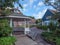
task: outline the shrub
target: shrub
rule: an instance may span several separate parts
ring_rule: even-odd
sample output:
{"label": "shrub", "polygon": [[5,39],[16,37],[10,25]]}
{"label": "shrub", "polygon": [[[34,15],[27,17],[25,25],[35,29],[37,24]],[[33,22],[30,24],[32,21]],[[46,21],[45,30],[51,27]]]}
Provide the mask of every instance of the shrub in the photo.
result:
{"label": "shrub", "polygon": [[60,45],[60,37],[57,37],[57,36],[52,33],[54,32],[43,32],[42,35],[46,41],[47,40],[49,42],[53,42],[54,43],[55,41],[56,45]]}
{"label": "shrub", "polygon": [[56,40],[56,45],[60,45],[60,38],[57,37]]}
{"label": "shrub", "polygon": [[30,25],[30,28],[37,26],[35,25]]}
{"label": "shrub", "polygon": [[56,30],[56,24],[53,23],[53,22],[50,22],[49,26],[48,24],[48,28],[52,31]]}
{"label": "shrub", "polygon": [[41,25],[37,25],[35,26],[39,29],[42,29],[42,26]]}
{"label": "shrub", "polygon": [[8,37],[1,37],[0,40],[0,45],[13,45],[16,40],[16,38],[12,36]]}
{"label": "shrub", "polygon": [[54,33],[57,37],[60,37],[60,29],[56,29]]}
{"label": "shrub", "polygon": [[49,28],[45,25],[42,25],[44,26],[40,25],[35,26],[39,29],[47,30]]}
{"label": "shrub", "polygon": [[9,34],[12,32],[12,28],[10,28],[9,23],[7,19],[0,19],[0,37],[5,36],[11,35]]}
{"label": "shrub", "polygon": [[42,28],[43,30],[47,30],[49,28],[45,25],[43,25]]}
{"label": "shrub", "polygon": [[46,41],[47,40],[49,42],[55,42],[56,40],[55,35],[51,32],[43,32],[42,35]]}

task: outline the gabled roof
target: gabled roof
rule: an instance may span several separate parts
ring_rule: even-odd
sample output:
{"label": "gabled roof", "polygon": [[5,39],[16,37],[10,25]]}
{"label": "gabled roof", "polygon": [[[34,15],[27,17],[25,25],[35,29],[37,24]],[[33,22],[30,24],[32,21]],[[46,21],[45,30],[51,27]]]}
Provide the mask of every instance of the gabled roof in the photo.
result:
{"label": "gabled roof", "polygon": [[0,16],[0,18],[7,18],[5,17],[10,18],[21,18],[28,19],[32,19],[30,17],[26,16],[21,13],[14,13],[16,12],[12,13],[6,16]]}
{"label": "gabled roof", "polygon": [[42,18],[43,22],[44,21],[50,20],[51,16],[55,15],[50,11],[52,10],[47,9],[47,10]]}
{"label": "gabled roof", "polygon": [[21,13],[12,13],[8,15],[11,16],[18,16],[27,17],[29,16],[26,16]]}
{"label": "gabled roof", "polygon": [[26,16],[21,13],[12,13],[7,16],[5,17],[14,18],[20,18],[31,19],[30,17]]}

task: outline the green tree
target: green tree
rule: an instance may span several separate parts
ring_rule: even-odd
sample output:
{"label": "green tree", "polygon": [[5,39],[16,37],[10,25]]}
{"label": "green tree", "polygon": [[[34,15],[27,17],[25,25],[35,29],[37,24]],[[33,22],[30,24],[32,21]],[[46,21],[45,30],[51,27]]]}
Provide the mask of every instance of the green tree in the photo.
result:
{"label": "green tree", "polygon": [[60,0],[44,0],[44,3],[47,5],[52,6],[58,11],[60,11]]}
{"label": "green tree", "polygon": [[42,20],[41,19],[37,19],[36,22],[36,24],[40,23]]}
{"label": "green tree", "polygon": [[9,36],[11,34],[12,30],[12,28],[10,28],[8,20],[6,18],[2,19],[0,17],[0,37],[5,36]]}
{"label": "green tree", "polygon": [[[8,7],[13,8],[15,3],[16,3],[22,8],[23,8],[19,1],[20,0],[0,0],[0,15],[3,15],[7,13],[5,12],[10,12],[10,10],[6,9]],[[23,1],[24,0],[22,0],[22,1]]]}
{"label": "green tree", "polygon": [[30,18],[35,19],[33,16],[29,16]]}

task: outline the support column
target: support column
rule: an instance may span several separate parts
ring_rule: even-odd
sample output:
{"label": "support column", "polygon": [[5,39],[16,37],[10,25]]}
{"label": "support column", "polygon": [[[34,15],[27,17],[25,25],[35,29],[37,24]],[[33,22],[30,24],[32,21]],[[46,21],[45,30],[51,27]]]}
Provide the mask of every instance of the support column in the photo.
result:
{"label": "support column", "polygon": [[14,27],[12,25],[12,19],[10,19],[10,27]]}
{"label": "support column", "polygon": [[24,26],[25,30],[24,28],[24,34],[26,34],[26,20],[24,20],[25,24],[24,22]]}
{"label": "support column", "polygon": [[29,20],[28,22],[28,29],[29,27]]}
{"label": "support column", "polygon": [[25,19],[25,28],[24,33],[27,34],[28,34],[30,30],[29,31],[29,27],[26,27],[26,25],[28,25],[30,23],[27,24],[27,21]]}
{"label": "support column", "polygon": [[[10,19],[10,26],[12,29],[12,19]],[[10,35],[12,36],[12,32]]]}

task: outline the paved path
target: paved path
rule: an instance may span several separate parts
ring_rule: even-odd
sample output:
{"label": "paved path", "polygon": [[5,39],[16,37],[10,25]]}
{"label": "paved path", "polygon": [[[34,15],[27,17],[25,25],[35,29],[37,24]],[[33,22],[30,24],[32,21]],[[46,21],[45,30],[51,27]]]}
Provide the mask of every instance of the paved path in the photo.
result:
{"label": "paved path", "polygon": [[16,43],[14,44],[19,45],[37,45],[37,43],[31,39],[24,35],[15,35],[17,39]]}
{"label": "paved path", "polygon": [[34,32],[39,33],[36,38],[38,39],[34,40],[37,42],[37,45],[52,45],[50,44],[49,44],[42,39],[41,34],[41,33],[45,31],[35,28],[37,27],[32,27],[34,28],[31,28],[31,32]]}
{"label": "paved path", "polygon": [[[14,44],[19,45],[51,45],[49,44],[42,39],[40,35],[37,35],[37,39],[34,41],[26,36],[27,35],[15,35],[17,39],[16,43]],[[40,33],[40,34],[45,31],[38,29],[34,27],[35,28],[31,28],[32,33],[33,32]]]}

